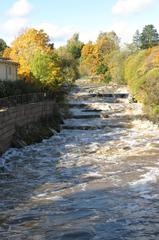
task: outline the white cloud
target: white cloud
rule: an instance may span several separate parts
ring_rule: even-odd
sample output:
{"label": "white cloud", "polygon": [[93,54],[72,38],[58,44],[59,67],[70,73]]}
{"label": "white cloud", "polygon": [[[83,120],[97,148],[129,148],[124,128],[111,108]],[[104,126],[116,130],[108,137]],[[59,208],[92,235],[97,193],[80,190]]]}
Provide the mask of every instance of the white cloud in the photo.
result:
{"label": "white cloud", "polygon": [[23,17],[27,15],[31,12],[32,8],[31,4],[27,1],[29,0],[16,0],[16,1],[13,5],[8,11],[8,14],[12,17]]}
{"label": "white cloud", "polygon": [[121,14],[126,15],[126,14],[139,12],[141,11],[152,4],[155,0],[118,0],[114,6],[113,5],[112,12],[115,14]]}
{"label": "white cloud", "polygon": [[87,31],[81,31],[79,35],[80,36],[80,40],[85,43],[88,43],[90,41],[95,42],[100,32],[101,31],[95,30],[93,31],[88,32],[90,31],[85,32]]}
{"label": "white cloud", "polygon": [[16,34],[17,36],[18,32],[19,32],[23,29],[27,27],[27,19],[23,18],[12,18],[14,19],[10,19],[6,21],[3,25],[3,29],[8,35],[12,35],[14,38]]}
{"label": "white cloud", "polygon": [[48,34],[55,44],[57,46],[59,46],[66,43],[67,40],[76,32],[78,32],[75,28],[67,26],[65,27],[60,27],[56,25],[49,23],[42,23],[39,25],[34,27],[37,29],[42,29]]}
{"label": "white cloud", "polygon": [[121,40],[121,44],[126,42],[130,42],[132,41],[132,37],[134,34],[137,28],[134,27],[136,26],[132,26],[127,23],[128,22],[121,21],[119,22],[117,22],[112,25],[109,29],[109,31],[115,31],[117,35],[118,35]]}
{"label": "white cloud", "polygon": [[99,31],[95,31],[91,32],[87,31],[87,32],[71,26],[67,26],[63,27],[58,26],[51,23],[42,23],[37,26],[32,26],[35,27],[37,29],[43,29],[50,37],[53,42],[54,42],[56,48],[62,45],[65,45],[68,39],[70,39],[74,33],[79,33],[79,39],[85,43],[86,43],[91,40],[94,41],[95,41],[99,33]]}

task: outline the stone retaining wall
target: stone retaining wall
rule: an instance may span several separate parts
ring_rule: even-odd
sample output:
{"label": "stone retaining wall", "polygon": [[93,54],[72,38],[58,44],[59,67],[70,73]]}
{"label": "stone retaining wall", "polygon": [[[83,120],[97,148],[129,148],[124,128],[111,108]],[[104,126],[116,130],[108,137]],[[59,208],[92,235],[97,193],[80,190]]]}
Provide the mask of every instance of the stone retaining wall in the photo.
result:
{"label": "stone retaining wall", "polygon": [[15,133],[17,127],[21,127],[37,121],[41,119],[44,119],[52,115],[53,117],[56,108],[56,104],[55,100],[49,101],[51,100],[47,101],[42,102],[19,105],[15,107],[11,107],[7,109],[4,109],[0,110],[0,154],[1,154],[9,148],[11,144],[13,136]]}

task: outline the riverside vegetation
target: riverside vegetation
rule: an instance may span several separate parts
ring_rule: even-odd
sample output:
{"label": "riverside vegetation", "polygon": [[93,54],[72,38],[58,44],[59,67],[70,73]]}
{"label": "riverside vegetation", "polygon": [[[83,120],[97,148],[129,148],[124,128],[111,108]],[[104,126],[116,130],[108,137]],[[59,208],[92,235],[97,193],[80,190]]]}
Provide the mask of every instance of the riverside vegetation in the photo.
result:
{"label": "riverside vegetation", "polygon": [[16,94],[21,94],[31,92],[44,91],[44,90],[56,92],[58,97],[61,93],[61,89],[65,86],[72,86],[75,80],[80,76],[86,76],[104,82],[107,84],[121,84],[128,85],[130,91],[137,101],[141,102],[144,106],[145,112],[148,118],[154,121],[159,121],[159,99],[158,95],[159,87],[159,36],[157,31],[153,25],[149,24],[144,27],[141,33],[137,30],[134,36],[131,44],[125,44],[121,48],[119,38],[115,32],[101,32],[95,42],[82,43],[79,39],[79,34],[75,33],[72,38],[68,40],[66,45],[58,48],[55,48],[48,35],[43,30],[27,29],[16,38],[10,47],[7,46],[4,40],[0,39],[0,53],[3,57],[10,58],[19,63],[19,68],[18,73],[20,80],[13,83],[9,82],[0,82],[0,97],[4,97]]}

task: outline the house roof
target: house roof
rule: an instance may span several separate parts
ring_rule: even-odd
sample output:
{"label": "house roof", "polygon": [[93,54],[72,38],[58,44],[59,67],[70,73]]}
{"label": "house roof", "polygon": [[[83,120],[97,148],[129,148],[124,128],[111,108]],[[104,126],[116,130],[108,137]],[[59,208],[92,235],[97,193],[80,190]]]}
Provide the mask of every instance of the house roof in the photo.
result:
{"label": "house roof", "polygon": [[0,63],[3,63],[17,65],[18,67],[19,63],[15,62],[8,58],[0,58]]}

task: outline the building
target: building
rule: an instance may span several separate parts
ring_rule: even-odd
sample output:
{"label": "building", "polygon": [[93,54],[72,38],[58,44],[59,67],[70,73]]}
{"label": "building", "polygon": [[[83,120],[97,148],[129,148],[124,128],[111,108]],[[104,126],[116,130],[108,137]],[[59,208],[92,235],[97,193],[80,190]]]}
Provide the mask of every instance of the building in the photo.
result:
{"label": "building", "polygon": [[19,64],[10,60],[11,59],[4,58],[0,58],[0,80],[6,81],[11,80],[9,81],[14,81],[18,79],[17,71],[18,69]]}

